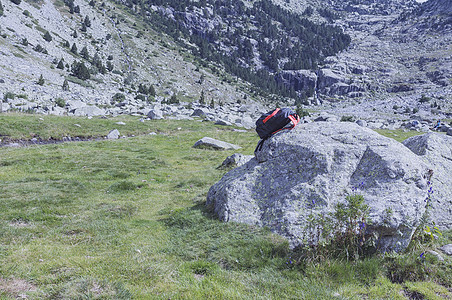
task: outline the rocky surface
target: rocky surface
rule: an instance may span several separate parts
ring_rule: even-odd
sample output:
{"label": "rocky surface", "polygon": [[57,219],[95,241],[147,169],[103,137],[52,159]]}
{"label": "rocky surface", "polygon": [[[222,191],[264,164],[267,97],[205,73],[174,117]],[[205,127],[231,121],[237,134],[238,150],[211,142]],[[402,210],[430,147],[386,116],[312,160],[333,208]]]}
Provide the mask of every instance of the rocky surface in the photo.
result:
{"label": "rocky surface", "polygon": [[431,207],[429,212],[430,218],[441,230],[452,229],[452,137],[443,134],[435,133],[429,133],[423,135],[412,137],[402,143],[411,150],[423,160],[433,171],[430,181],[432,192],[429,198]]}
{"label": "rocky surface", "polygon": [[299,125],[289,132],[278,134],[265,142],[262,151],[256,153],[256,157],[244,165],[230,171],[210,189],[207,198],[207,203],[223,221],[232,221],[268,227],[273,231],[287,237],[292,248],[302,244],[307,237],[308,215],[325,215],[332,210],[335,204],[343,201],[348,194],[357,193],[363,195],[366,203],[370,208],[371,223],[367,228],[378,234],[378,246],[382,251],[391,250],[400,251],[406,247],[425,210],[425,202],[428,192],[428,173],[429,167],[407,148],[394,140],[383,137],[371,130],[352,123],[342,122],[316,122]]}
{"label": "rocky surface", "polygon": [[244,155],[240,153],[236,153],[226,158],[219,167],[221,169],[226,169],[238,167],[243,165],[255,157],[252,155]]}
{"label": "rocky surface", "polygon": [[233,144],[222,141],[217,140],[209,137],[204,137],[196,142],[193,147],[196,148],[204,149],[221,150],[236,150],[241,148],[242,147]]}

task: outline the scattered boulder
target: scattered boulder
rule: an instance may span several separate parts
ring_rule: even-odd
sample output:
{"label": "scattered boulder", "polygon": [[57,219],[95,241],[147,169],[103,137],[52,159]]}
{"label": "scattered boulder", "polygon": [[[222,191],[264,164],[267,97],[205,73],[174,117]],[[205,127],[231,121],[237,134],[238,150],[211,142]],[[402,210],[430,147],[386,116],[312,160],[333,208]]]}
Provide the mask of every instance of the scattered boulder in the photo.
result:
{"label": "scattered boulder", "polygon": [[90,117],[95,116],[101,116],[105,115],[105,110],[102,109],[97,107],[98,106],[85,106],[83,107],[78,108],[72,113],[76,116],[86,116]]}
{"label": "scattered boulder", "polygon": [[367,122],[364,120],[357,120],[356,123],[357,124],[362,127],[367,127]]}
{"label": "scattered boulder", "polygon": [[432,132],[423,135],[411,137],[402,143],[424,161],[433,172],[430,180],[433,193],[430,194],[431,206],[430,217],[440,229],[452,229],[452,178],[451,174],[452,166],[452,137],[437,133]]}
{"label": "scattered boulder", "polygon": [[245,164],[246,163],[254,157],[253,155],[244,155],[240,153],[236,153],[226,158],[221,165],[220,167],[219,165],[219,169],[225,169],[229,168],[238,167]]}
{"label": "scattered boulder", "polygon": [[161,110],[157,109],[153,109],[148,112],[147,117],[152,120],[158,120],[163,119],[163,114]]}
{"label": "scattered boulder", "polygon": [[117,129],[113,129],[115,130],[110,131],[106,138],[109,139],[118,139],[120,136],[120,134],[118,130]]}
{"label": "scattered boulder", "polygon": [[309,235],[307,230],[310,215],[318,216],[328,214],[336,204],[344,202],[347,195],[355,193],[362,195],[370,209],[370,221],[366,229],[378,235],[377,246],[381,251],[400,251],[406,248],[425,210],[425,200],[428,187],[427,183],[428,167],[411,151],[396,141],[382,136],[371,130],[350,122],[316,122],[299,125],[290,131],[278,133],[264,143],[263,148],[247,163],[230,171],[218,182],[209,189],[207,202],[222,221],[232,221],[267,227],[288,239],[292,248],[301,245]]}
{"label": "scattered boulder", "polygon": [[452,127],[450,128],[449,128],[446,134],[446,135],[451,136],[452,136]]}
{"label": "scattered boulder", "polygon": [[196,148],[206,149],[221,150],[236,150],[242,148],[238,146],[233,144],[222,141],[217,140],[209,137],[204,137],[196,142],[193,147]]}

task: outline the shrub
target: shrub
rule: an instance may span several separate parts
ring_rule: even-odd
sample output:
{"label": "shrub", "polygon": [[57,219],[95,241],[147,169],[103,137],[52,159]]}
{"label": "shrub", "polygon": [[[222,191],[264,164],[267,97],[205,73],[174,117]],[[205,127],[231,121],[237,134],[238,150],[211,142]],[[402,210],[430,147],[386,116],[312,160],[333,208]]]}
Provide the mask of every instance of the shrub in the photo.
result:
{"label": "shrub", "polygon": [[28,10],[24,10],[23,12],[23,16],[24,15],[28,17],[32,16],[31,15],[31,14]]}
{"label": "shrub", "polygon": [[310,116],[310,113],[306,110],[300,105],[297,105],[296,112],[300,118],[302,118],[306,116]]}
{"label": "shrub", "polygon": [[420,103],[425,103],[430,101],[431,99],[432,98],[428,97],[424,94],[422,94],[420,99],[419,100]]}
{"label": "shrub", "polygon": [[125,100],[125,95],[121,93],[115,93],[117,94],[113,95],[112,100],[115,102],[120,102]]}
{"label": "shrub", "polygon": [[21,0],[12,0],[10,1],[17,5],[19,5],[21,2]]}
{"label": "shrub", "polygon": [[[57,98],[55,101],[55,103],[57,106],[62,108],[65,107],[66,103],[64,99],[60,98]],[[67,80],[64,81],[67,82]]]}
{"label": "shrub", "polygon": [[342,116],[340,121],[343,122],[354,122],[354,117],[352,116]]}
{"label": "shrub", "polygon": [[176,95],[177,94],[173,94],[169,100],[168,103],[171,104],[178,104],[180,103]]}
{"label": "shrub", "polygon": [[9,99],[14,99],[16,96],[17,95],[11,92],[8,92],[4,94],[4,100],[7,101]]}
{"label": "shrub", "polygon": [[[354,194],[346,196],[346,203],[338,203],[335,207],[333,212],[327,215],[317,215],[311,214],[309,217],[309,224],[306,229],[309,239],[305,241],[308,246],[306,255],[317,255],[324,256],[329,254],[334,257],[349,260],[356,260],[374,251],[375,247],[375,237],[366,235],[366,229],[368,222],[369,207],[364,203],[363,195]],[[316,203],[313,199],[313,207]]]}

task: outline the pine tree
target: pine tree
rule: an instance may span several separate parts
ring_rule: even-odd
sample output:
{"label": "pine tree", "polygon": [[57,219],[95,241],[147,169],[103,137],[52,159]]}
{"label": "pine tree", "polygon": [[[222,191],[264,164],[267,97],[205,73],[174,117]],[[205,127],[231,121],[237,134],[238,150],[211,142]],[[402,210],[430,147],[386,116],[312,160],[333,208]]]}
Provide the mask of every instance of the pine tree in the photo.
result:
{"label": "pine tree", "polygon": [[213,99],[212,99],[209,106],[212,108],[216,107],[215,106],[215,103]]}
{"label": "pine tree", "polygon": [[63,70],[64,69],[64,65],[63,58],[61,58],[57,65],[57,68]]}
{"label": "pine tree", "polygon": [[73,43],[73,44],[70,51],[74,54],[77,55],[77,48],[75,43]]}
{"label": "pine tree", "polygon": [[46,32],[43,37],[45,41],[46,40],[48,42],[52,41],[52,37],[49,32],[50,31],[46,31]]}
{"label": "pine tree", "polygon": [[199,103],[202,105],[206,104],[205,103],[205,99],[204,90],[202,90],[201,93]]}
{"label": "pine tree", "polygon": [[90,60],[90,56],[88,50],[86,46],[84,46],[80,52],[80,55],[87,60]]}
{"label": "pine tree", "polygon": [[78,36],[77,32],[74,28],[72,35],[74,38],[77,38]]}
{"label": "pine tree", "polygon": [[153,85],[150,85],[148,89],[148,95],[155,97],[156,94],[155,89]]}
{"label": "pine tree", "polygon": [[89,71],[83,62],[78,62],[74,61],[74,62],[71,69],[73,76],[74,76],[80,79],[85,80],[90,79],[90,75]]}
{"label": "pine tree", "polygon": [[67,79],[65,79],[63,83],[62,88],[64,91],[69,91],[69,85]]}
{"label": "pine tree", "polygon": [[109,61],[107,61],[106,66],[108,71],[111,71],[109,72],[113,71],[114,67],[112,63]]}
{"label": "pine tree", "polygon": [[39,79],[37,83],[37,84],[42,86],[43,84],[44,86],[45,81],[42,74],[41,74]]}
{"label": "pine tree", "polygon": [[78,5],[74,7],[74,13],[80,13],[80,8]]}
{"label": "pine tree", "polygon": [[1,1],[0,2],[0,16],[4,15],[3,14],[3,7]]}
{"label": "pine tree", "polygon": [[91,26],[91,22],[87,14],[83,22],[84,25],[85,23],[86,27],[90,27]]}

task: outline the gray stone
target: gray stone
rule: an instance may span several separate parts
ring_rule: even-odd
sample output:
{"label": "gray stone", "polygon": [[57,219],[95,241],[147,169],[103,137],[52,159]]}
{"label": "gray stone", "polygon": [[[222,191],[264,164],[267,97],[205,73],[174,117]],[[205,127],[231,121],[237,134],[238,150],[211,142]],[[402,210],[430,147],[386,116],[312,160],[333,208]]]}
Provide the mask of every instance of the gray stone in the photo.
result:
{"label": "gray stone", "polygon": [[382,136],[371,130],[349,122],[315,122],[304,124],[300,124],[292,130],[276,134],[264,143],[263,148],[248,163],[230,171],[210,189],[207,198],[207,203],[223,221],[232,221],[267,227],[288,239],[292,248],[301,245],[310,234],[307,230],[309,215],[327,215],[336,204],[344,202],[347,195],[355,193],[363,195],[366,203],[370,208],[370,223],[367,227],[368,231],[376,233],[378,237],[377,246],[382,251],[400,251],[406,248],[425,210],[425,198],[428,186],[425,178],[429,168],[411,151],[396,141]]}
{"label": "gray stone", "polygon": [[444,259],[438,252],[431,250],[429,250],[426,252],[434,256],[439,260],[437,261],[444,261]]}
{"label": "gray stone", "polygon": [[230,126],[233,124],[229,122],[221,119],[218,119],[215,123],[215,125]]}
{"label": "gray stone", "polygon": [[105,115],[105,110],[101,109],[96,106],[85,106],[80,108],[74,109],[76,110],[72,113],[76,116],[100,116]]}
{"label": "gray stone", "polygon": [[153,109],[148,112],[147,116],[149,119],[156,120],[163,119],[163,114],[161,110],[157,109]]}
{"label": "gray stone", "polygon": [[452,127],[450,128],[449,128],[446,134],[446,135],[451,136],[452,136]]}
{"label": "gray stone", "polygon": [[252,155],[244,155],[240,153],[236,153],[226,158],[223,162],[219,168],[224,169],[222,168],[227,168],[238,167],[245,164],[246,163],[251,160],[254,156]]}
{"label": "gray stone", "polygon": [[357,124],[362,127],[367,127],[367,122],[363,120],[357,120],[356,123]]}
{"label": "gray stone", "polygon": [[193,117],[204,117],[208,114],[207,113],[205,110],[201,109],[197,108],[199,109],[195,109],[193,113],[190,115]]}
{"label": "gray stone", "polygon": [[452,137],[438,133],[433,132],[422,135],[412,137],[402,142],[422,160],[427,164],[432,171],[432,175],[430,180],[432,191],[430,195],[431,206],[430,217],[440,229],[452,229],[452,178],[451,174],[452,166]]}
{"label": "gray stone", "polygon": [[113,129],[115,130],[110,131],[106,138],[109,139],[118,139],[120,136],[120,134],[118,130],[117,129]]}
{"label": "gray stone", "polygon": [[209,137],[204,137],[196,142],[193,147],[196,148],[206,149],[221,150],[236,150],[241,148],[239,146],[222,141],[217,140]]}
{"label": "gray stone", "polygon": [[439,248],[439,249],[447,255],[450,256],[452,256],[452,244],[449,244],[445,245]]}

